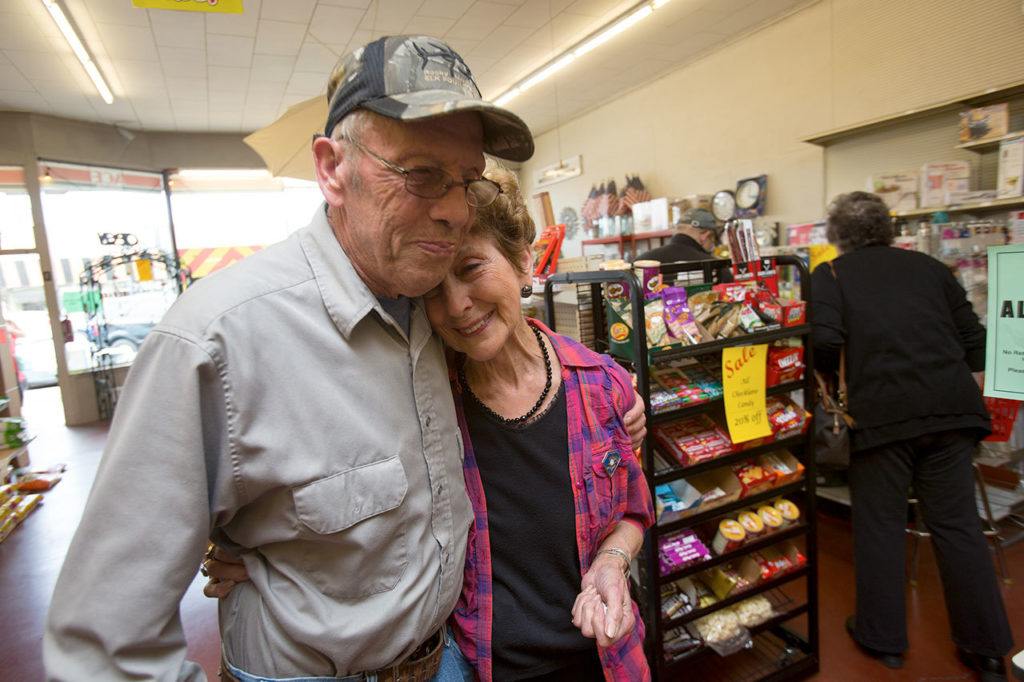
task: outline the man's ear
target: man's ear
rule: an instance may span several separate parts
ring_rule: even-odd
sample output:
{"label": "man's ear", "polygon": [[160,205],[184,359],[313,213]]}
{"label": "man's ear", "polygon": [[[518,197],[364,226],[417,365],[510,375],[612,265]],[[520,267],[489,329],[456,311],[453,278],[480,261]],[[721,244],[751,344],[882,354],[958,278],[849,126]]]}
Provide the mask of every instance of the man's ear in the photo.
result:
{"label": "man's ear", "polygon": [[341,204],[341,179],[343,171],[342,166],[345,151],[341,142],[322,136],[314,139],[312,143],[312,151],[316,180],[328,204],[332,206],[337,206]]}

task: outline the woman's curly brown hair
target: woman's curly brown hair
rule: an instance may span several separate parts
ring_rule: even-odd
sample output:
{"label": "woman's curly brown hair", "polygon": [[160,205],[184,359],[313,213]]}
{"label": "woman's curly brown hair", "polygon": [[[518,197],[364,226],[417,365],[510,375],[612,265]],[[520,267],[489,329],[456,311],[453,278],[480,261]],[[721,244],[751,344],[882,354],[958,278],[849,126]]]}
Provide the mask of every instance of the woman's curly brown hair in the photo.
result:
{"label": "woman's curly brown hair", "polygon": [[507,260],[520,272],[524,272],[521,262],[522,253],[530,247],[535,237],[536,229],[521,193],[517,177],[512,171],[495,164],[485,170],[484,177],[497,183],[502,191],[491,205],[477,209],[476,219],[471,229],[471,234],[482,234],[491,237]]}
{"label": "woman's curly brown hair", "polygon": [[891,245],[894,238],[888,207],[880,197],[871,193],[860,191],[856,191],[839,195],[829,204],[826,231],[827,239],[842,252],[848,252],[870,245]]}

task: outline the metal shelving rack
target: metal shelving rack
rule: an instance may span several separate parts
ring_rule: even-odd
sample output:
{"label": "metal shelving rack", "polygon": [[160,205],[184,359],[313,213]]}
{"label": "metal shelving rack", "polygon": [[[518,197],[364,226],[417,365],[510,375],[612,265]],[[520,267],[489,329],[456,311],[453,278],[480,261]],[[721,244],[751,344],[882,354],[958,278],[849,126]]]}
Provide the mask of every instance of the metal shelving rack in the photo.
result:
{"label": "metal shelving rack", "polygon": [[[653,526],[647,533],[640,559],[638,591],[647,631],[647,654],[655,680],[690,679],[762,682],[800,679],[816,673],[819,667],[818,596],[815,496],[815,471],[812,442],[813,424],[809,424],[806,433],[689,466],[660,471],[655,467],[654,442],[650,430],[640,453],[653,500],[658,485],[745,460],[761,453],[786,448],[804,464],[804,476],[797,481],[674,521]],[[740,548],[664,576],[659,573],[658,550],[660,537],[742,510],[781,495],[798,496],[804,516],[799,524],[748,543]],[[806,565],[713,604],[670,619],[661,618],[661,586],[766,547],[801,537],[805,540]],[[810,343],[810,309],[808,305],[808,323],[678,349],[648,351],[645,333],[633,333],[633,361],[615,358],[636,373],[638,393],[644,398],[648,425],[712,411],[723,404],[721,400],[709,401],[653,415],[650,405],[650,365],[682,358],[713,355],[728,347],[766,343],[777,340],[798,337],[804,340],[806,369],[804,379],[769,388],[768,395],[803,390],[805,407],[814,404],[813,355]],[[776,616],[751,630],[754,647],[721,659],[704,646],[668,663],[663,654],[663,632],[702,617],[760,593],[770,597]],[[602,284],[624,282],[629,292],[634,330],[645,330],[642,287],[632,270],[615,271],[560,273],[548,277],[544,288],[546,323],[554,330],[554,287],[559,284],[590,285],[594,319],[595,351],[608,352]],[[729,261],[720,260],[662,265],[662,275],[674,276],[680,273],[701,273],[705,282],[718,282]],[[781,255],[775,259],[778,266],[798,269],[802,300],[810,302],[810,274],[801,258]],[[797,604],[780,588],[801,579],[806,581],[806,600]],[[786,627],[787,622],[805,616],[808,633],[804,637]]]}

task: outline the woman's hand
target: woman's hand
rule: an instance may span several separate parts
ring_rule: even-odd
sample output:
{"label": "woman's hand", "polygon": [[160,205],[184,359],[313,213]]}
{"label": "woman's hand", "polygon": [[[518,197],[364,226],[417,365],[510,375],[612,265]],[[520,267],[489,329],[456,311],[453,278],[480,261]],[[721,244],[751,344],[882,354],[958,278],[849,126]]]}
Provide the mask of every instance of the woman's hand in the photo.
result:
{"label": "woman's hand", "polygon": [[634,629],[635,621],[622,559],[614,555],[600,553],[582,580],[582,591],[578,596],[572,610],[574,624],[586,638],[596,638],[599,647],[609,647]]}
{"label": "woman's hand", "polygon": [[223,599],[231,592],[237,583],[248,581],[249,577],[245,567],[240,558],[219,547],[213,546],[202,563],[202,573],[209,578],[203,590],[205,596],[218,599]]}
{"label": "woman's hand", "polygon": [[630,437],[634,449],[641,447],[645,436],[647,432],[646,428],[645,405],[643,400],[639,394],[635,392],[635,401],[632,408],[624,415],[624,425]]}

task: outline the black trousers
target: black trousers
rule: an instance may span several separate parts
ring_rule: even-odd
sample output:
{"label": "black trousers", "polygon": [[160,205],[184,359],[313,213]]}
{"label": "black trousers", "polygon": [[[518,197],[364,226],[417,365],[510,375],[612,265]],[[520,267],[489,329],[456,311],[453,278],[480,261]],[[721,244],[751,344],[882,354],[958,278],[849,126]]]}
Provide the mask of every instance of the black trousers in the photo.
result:
{"label": "black trousers", "polygon": [[1005,656],[1012,647],[1012,638],[988,545],[983,533],[975,499],[975,482],[971,460],[977,442],[973,432],[943,431],[860,451],[852,454],[849,474],[852,502],[856,580],[856,639],[865,646],[888,653],[901,653],[908,647],[905,596],[905,558],[908,493],[912,485],[919,502],[939,566],[953,640],[958,647],[986,656]]}

